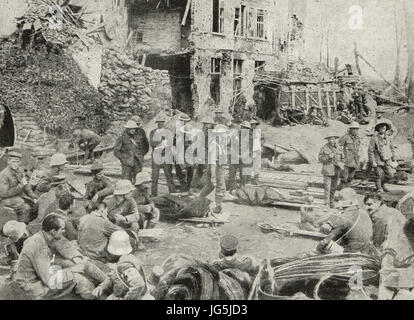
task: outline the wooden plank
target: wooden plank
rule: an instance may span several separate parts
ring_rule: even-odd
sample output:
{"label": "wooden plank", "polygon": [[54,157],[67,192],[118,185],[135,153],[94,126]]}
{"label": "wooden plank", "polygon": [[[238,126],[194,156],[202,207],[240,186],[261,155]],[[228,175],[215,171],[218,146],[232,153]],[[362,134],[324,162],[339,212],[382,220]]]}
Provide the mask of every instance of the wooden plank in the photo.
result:
{"label": "wooden plank", "polygon": [[319,85],[318,87],[318,105],[322,110],[323,108],[322,95],[322,91]]}
{"label": "wooden plank", "polygon": [[279,201],[275,201],[271,203],[276,206],[290,207],[299,208],[319,208],[319,206],[317,205],[302,204],[298,203],[288,202]]}
{"label": "wooden plank", "polygon": [[220,224],[229,223],[229,221],[227,220],[222,220],[211,218],[183,218],[178,220],[186,222],[203,223],[215,224],[214,223]]}
{"label": "wooden plank", "polygon": [[187,0],[187,2],[185,10],[181,24],[183,26],[185,26],[187,18],[191,5],[191,0]]}
{"label": "wooden plank", "polygon": [[337,100],[336,91],[333,91],[333,111],[336,112],[337,110]]}
{"label": "wooden plank", "polygon": [[296,107],[296,103],[295,98],[296,97],[295,92],[295,86],[292,86],[291,88],[292,104],[292,108],[295,108]]}
{"label": "wooden plank", "polygon": [[327,108],[327,112],[329,120],[331,117],[331,109],[330,102],[329,91],[326,91]]}
{"label": "wooden plank", "polygon": [[307,115],[308,112],[310,107],[309,98],[309,92],[308,87],[306,87],[305,92],[305,109]]}
{"label": "wooden plank", "polygon": [[318,232],[314,232],[297,229],[293,230],[294,229],[288,229],[275,226],[272,226],[274,230],[275,231],[279,231],[287,233],[291,235],[295,235],[302,236],[310,237],[314,238],[318,240],[322,240],[322,239],[326,238],[327,235]]}

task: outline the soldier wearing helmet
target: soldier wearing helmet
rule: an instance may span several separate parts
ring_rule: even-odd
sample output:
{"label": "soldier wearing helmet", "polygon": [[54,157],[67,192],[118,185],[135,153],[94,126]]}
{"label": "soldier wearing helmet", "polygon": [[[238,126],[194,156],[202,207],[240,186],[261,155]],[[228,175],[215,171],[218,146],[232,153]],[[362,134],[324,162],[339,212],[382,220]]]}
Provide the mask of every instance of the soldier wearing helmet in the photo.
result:
{"label": "soldier wearing helmet", "polygon": [[37,185],[35,189],[35,192],[39,195],[48,192],[53,187],[52,185],[53,177],[57,176],[61,174],[65,168],[67,162],[66,157],[63,153],[56,153],[51,157],[50,162],[50,167],[48,171],[41,176]]}
{"label": "soldier wearing helmet", "polygon": [[93,175],[93,179],[86,185],[86,191],[85,198],[95,203],[99,203],[103,201],[103,199],[112,194],[114,190],[112,181],[104,175],[103,170],[103,164],[99,161],[95,161],[91,167],[91,171]]}
{"label": "soldier wearing helmet", "polygon": [[358,170],[360,163],[360,151],[361,139],[358,134],[360,127],[358,122],[352,122],[347,133],[339,139],[338,145],[343,149],[344,159],[344,170],[342,170],[342,181],[344,187],[349,187],[353,180],[355,175],[356,170]]}
{"label": "soldier wearing helmet", "polygon": [[92,161],[94,160],[94,150],[101,142],[101,137],[97,134],[91,130],[80,126],[73,131],[74,144],[78,146],[85,153],[84,156],[83,164],[86,164],[89,160]]}
{"label": "soldier wearing helmet", "polygon": [[150,194],[151,176],[145,172],[137,173],[135,185],[135,190],[132,191],[131,196],[135,201],[137,205],[140,215],[140,219],[139,223],[141,229],[149,229],[154,228],[159,221],[160,216],[160,212],[158,208],[156,208],[154,202],[150,199]]}

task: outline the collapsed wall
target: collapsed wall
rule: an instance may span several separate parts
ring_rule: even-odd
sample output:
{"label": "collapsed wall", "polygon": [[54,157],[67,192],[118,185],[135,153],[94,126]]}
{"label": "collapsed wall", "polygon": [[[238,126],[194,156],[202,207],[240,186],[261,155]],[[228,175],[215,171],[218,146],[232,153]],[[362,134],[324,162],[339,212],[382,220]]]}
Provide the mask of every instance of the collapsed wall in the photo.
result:
{"label": "collapsed wall", "polygon": [[171,88],[168,70],[155,70],[141,65],[127,56],[127,55],[115,49],[104,49],[102,60],[101,82],[99,88],[99,90],[103,96],[102,101],[104,111],[110,120],[111,124],[107,132],[108,134],[118,136],[122,130],[122,127],[131,116],[138,115],[146,122],[155,116],[161,111],[170,107],[171,97]]}

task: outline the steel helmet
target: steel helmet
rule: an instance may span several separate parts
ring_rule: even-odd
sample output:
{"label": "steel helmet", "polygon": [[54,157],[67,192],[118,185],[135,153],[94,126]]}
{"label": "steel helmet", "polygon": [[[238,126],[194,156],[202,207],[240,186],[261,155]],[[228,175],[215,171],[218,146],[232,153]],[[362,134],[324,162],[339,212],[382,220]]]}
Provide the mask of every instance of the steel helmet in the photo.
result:
{"label": "steel helmet", "polygon": [[67,160],[65,154],[61,153],[56,153],[51,157],[50,164],[51,167],[55,166],[59,166],[63,165],[67,163]]}
{"label": "steel helmet", "polygon": [[193,128],[190,124],[186,124],[188,125],[185,125],[180,128],[180,132],[184,134],[188,133],[187,134],[193,133],[192,132]]}
{"label": "steel helmet", "polygon": [[227,127],[224,125],[217,125],[212,132],[215,133],[226,133],[227,131]]}
{"label": "steel helmet", "polygon": [[128,120],[126,124],[125,123],[124,128],[129,129],[135,129],[139,128],[137,124],[135,124],[137,123],[131,120]]}
{"label": "steel helmet", "polygon": [[244,121],[241,123],[241,127],[248,128],[250,129],[251,127],[250,123],[248,121]]}
{"label": "steel helmet", "polygon": [[141,117],[140,117],[136,115],[134,116],[132,116],[130,120],[134,121],[138,126],[141,126],[142,125],[142,121]]}
{"label": "steel helmet", "polygon": [[141,172],[136,175],[136,179],[135,185],[140,185],[147,182],[152,182],[151,177],[148,173],[144,172]]}
{"label": "steel helmet", "polygon": [[110,237],[107,249],[109,253],[113,255],[120,256],[128,254],[130,254],[133,250],[131,245],[129,236],[127,232],[123,230],[118,230],[113,233]]}
{"label": "steel helmet", "polygon": [[360,129],[360,126],[358,122],[355,121],[351,123],[349,128],[352,129],[352,128],[359,129]]}
{"label": "steel helmet", "polygon": [[12,220],[7,222],[6,223],[3,227],[3,234],[7,237],[12,237],[17,240],[18,239],[20,239],[24,234],[28,235],[28,232],[26,224],[22,222],[14,221],[16,220]]}
{"label": "steel helmet", "polygon": [[115,185],[114,195],[125,195],[132,191],[134,189],[131,182],[128,180],[119,180]]}
{"label": "steel helmet", "polygon": [[180,114],[179,120],[184,122],[188,122],[192,120],[191,119],[187,114],[182,114],[181,116]]}

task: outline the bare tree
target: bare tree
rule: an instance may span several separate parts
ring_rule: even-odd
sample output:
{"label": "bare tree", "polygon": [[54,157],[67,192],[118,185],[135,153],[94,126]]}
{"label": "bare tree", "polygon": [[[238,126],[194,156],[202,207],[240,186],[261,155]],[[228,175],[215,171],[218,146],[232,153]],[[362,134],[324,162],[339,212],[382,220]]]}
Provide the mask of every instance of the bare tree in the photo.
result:
{"label": "bare tree", "polygon": [[407,95],[411,101],[414,101],[414,6],[411,0],[404,0],[404,9],[406,28],[407,43],[408,55],[408,67],[406,81],[407,91]]}

